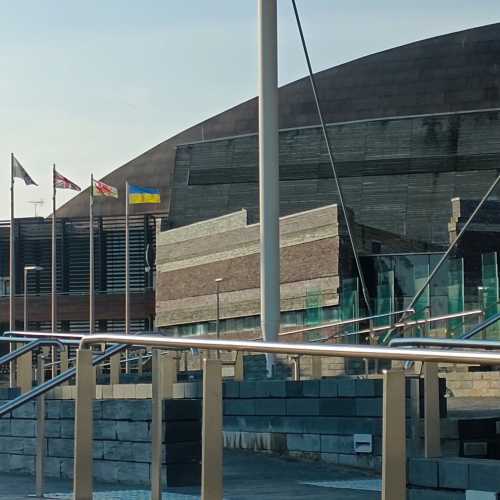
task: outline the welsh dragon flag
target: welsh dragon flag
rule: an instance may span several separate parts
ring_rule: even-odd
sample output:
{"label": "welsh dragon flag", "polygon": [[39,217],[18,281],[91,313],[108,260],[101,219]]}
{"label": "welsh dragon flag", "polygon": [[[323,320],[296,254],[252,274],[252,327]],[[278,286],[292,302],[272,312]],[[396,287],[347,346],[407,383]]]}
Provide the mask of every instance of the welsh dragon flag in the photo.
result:
{"label": "welsh dragon flag", "polygon": [[93,196],[102,196],[109,197],[118,198],[118,192],[117,188],[104,183],[100,181],[94,180],[93,183]]}

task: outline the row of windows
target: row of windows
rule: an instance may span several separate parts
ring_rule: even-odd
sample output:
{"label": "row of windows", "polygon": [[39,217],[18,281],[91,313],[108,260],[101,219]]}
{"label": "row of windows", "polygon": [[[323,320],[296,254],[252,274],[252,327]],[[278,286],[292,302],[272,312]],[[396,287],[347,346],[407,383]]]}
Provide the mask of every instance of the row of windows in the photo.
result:
{"label": "row of windows", "polygon": [[[336,307],[321,307],[323,308],[292,311],[286,311],[281,313],[281,328],[309,326],[323,322],[338,320],[340,310]],[[216,333],[216,321],[208,321],[199,323],[180,325],[163,328],[162,331],[169,335],[178,336],[184,336],[203,335]],[[260,316],[250,316],[246,317],[223,319],[219,321],[219,331],[222,333],[240,331],[260,330]]]}

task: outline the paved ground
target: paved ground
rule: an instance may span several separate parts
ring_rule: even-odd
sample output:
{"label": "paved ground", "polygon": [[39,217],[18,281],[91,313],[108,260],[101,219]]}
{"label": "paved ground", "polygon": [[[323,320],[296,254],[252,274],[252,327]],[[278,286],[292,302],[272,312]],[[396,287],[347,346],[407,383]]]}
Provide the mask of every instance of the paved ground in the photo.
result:
{"label": "paved ground", "polygon": [[[225,454],[225,499],[230,500],[247,500],[252,499],[275,500],[303,499],[314,500],[380,500],[380,493],[362,489],[377,489],[379,485],[376,476],[362,471],[325,464],[290,460],[259,454],[232,451]],[[34,478],[0,475],[0,500],[26,500],[34,490]],[[147,492],[132,488],[119,494],[114,494],[110,489],[123,490],[125,488],[96,485],[94,491],[103,493],[93,495],[96,500],[150,500]],[[70,500],[71,483],[59,481],[47,481],[47,498]],[[165,500],[192,500],[199,499],[199,490],[191,488],[177,488],[165,496]],[[328,483],[334,481],[343,483],[325,486],[318,486],[303,483]],[[49,493],[60,493],[53,496]]]}

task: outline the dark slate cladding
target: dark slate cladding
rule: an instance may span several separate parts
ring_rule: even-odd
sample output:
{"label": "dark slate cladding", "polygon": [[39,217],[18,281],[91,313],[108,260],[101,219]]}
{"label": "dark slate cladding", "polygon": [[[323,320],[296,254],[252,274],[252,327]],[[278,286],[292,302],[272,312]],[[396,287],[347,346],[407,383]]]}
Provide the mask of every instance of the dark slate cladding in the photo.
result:
{"label": "dark slate cladding", "polygon": [[[435,114],[469,110],[483,110],[500,107],[500,24],[493,24],[412,43],[371,55],[319,72],[317,79],[325,120],[330,123],[420,115],[435,115],[405,123],[413,129],[411,134],[405,133],[402,123],[384,119],[387,128],[396,127],[403,136],[388,143],[383,127],[371,130],[371,135],[366,135],[364,123],[335,128],[339,135],[334,142],[342,174],[359,169],[390,175],[370,151],[370,145],[384,143],[394,154],[384,156],[392,158],[393,167],[411,176],[419,166],[409,162],[398,164],[396,159],[405,158],[405,149],[412,147],[403,138],[423,136],[421,143],[427,145],[425,156],[460,155],[463,163],[469,163],[469,157],[460,152],[463,121],[460,117],[444,120]],[[258,122],[257,98],[253,98],[189,128],[142,154],[108,175],[103,180],[123,190],[126,178],[133,183],[161,187],[162,201],[161,206],[145,205],[134,208],[134,213],[164,212],[171,206],[172,184],[177,145],[200,140],[210,140],[256,133]],[[308,79],[304,78],[280,88],[280,128],[285,129],[318,125],[318,117]],[[469,151],[484,155],[494,137],[488,137],[489,126],[487,113],[479,118]],[[88,189],[59,209],[60,216],[85,216],[88,212]],[[238,143],[238,149],[231,145],[217,153],[231,157],[234,163],[242,163],[256,153],[256,145]],[[300,161],[308,164],[324,164],[325,159],[318,159],[314,144],[303,143]],[[124,205],[113,200],[102,200],[101,215],[123,215]],[[250,198],[241,182],[231,180],[231,194]],[[311,184],[322,183],[323,168],[319,167],[319,174],[307,173],[307,179]],[[192,172],[193,183],[206,183],[208,172]],[[238,175],[255,176],[255,158]],[[196,206],[187,209],[185,221],[195,220]],[[345,190],[359,192],[359,185],[352,186],[348,182]],[[341,141],[342,129],[348,139],[344,150]],[[282,158],[282,165],[294,165],[294,160]],[[318,202],[304,202],[304,208],[318,206]],[[424,179],[423,184],[442,185],[430,179]],[[226,172],[214,169],[213,174],[219,178]],[[176,211],[181,205],[177,197],[173,207]],[[188,172],[175,173],[176,181]],[[221,211],[209,209],[207,213],[217,215]],[[286,139],[294,140],[294,134],[289,134]],[[366,162],[361,168],[356,161]],[[395,179],[394,184],[407,181]],[[439,149],[439,154],[433,153],[433,149]],[[493,112],[492,121],[498,117]]]}
{"label": "dark slate cladding", "polygon": [[[369,120],[329,125],[329,134],[347,205],[353,210],[356,222],[427,243],[444,244],[448,241],[448,224],[451,214],[451,198],[477,199],[481,197],[495,177],[500,166],[500,111],[475,111],[445,114]],[[214,141],[208,141],[179,146],[177,150],[170,217],[171,224],[176,227],[222,215],[246,208],[251,222],[258,221],[258,147],[256,134]],[[317,126],[280,131],[280,176],[281,216],[337,202],[338,198],[321,131]]]}

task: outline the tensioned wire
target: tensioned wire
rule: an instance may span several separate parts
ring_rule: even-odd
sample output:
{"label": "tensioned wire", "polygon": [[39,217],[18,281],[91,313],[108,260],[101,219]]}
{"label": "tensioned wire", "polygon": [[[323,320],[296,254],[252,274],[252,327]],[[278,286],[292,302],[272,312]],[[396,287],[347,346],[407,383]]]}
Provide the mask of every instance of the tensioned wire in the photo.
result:
{"label": "tensioned wire", "polygon": [[326,146],[329,159],[337,189],[342,212],[345,220],[349,239],[351,245],[362,290],[363,298],[367,308],[368,315],[372,316],[372,311],[370,303],[369,296],[359,258],[358,252],[354,240],[347,212],[344,201],[344,198],[339,178],[336,170],[333,153],[326,127],[321,106],[319,99],[315,77],[313,72],[308,50],[303,31],[297,7],[295,0],[292,0],[293,8],[306,61],[308,67],[309,77],[319,118]]}

